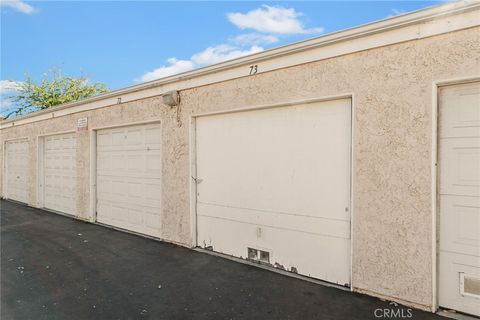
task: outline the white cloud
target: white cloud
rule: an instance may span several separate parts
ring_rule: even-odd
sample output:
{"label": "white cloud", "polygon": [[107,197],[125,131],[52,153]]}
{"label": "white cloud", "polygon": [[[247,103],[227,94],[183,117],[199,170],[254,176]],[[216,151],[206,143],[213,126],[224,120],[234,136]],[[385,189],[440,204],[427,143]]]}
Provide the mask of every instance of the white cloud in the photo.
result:
{"label": "white cloud", "polygon": [[273,35],[268,35],[256,33],[248,33],[246,34],[241,34],[231,39],[232,42],[239,45],[250,45],[271,44],[279,41],[278,37]]}
{"label": "white cloud", "polygon": [[240,29],[252,29],[262,33],[285,34],[300,34],[319,33],[323,31],[323,28],[316,28],[306,29],[303,22],[299,18],[303,15],[301,12],[297,12],[294,8],[286,8],[279,6],[273,6],[263,5],[261,7],[246,13],[228,13],[227,16],[230,21]]}
{"label": "white cloud", "polygon": [[200,67],[213,64],[251,54],[265,50],[261,47],[257,46],[253,46],[246,50],[233,46],[225,44],[215,46],[210,47],[201,52],[193,55],[190,60],[179,60],[176,58],[171,58],[167,60],[167,64],[146,73],[136,80],[138,82],[144,82],[153,80],[188,71]]}
{"label": "white cloud", "polygon": [[189,60],[182,60],[175,58],[171,58],[166,61],[167,63],[143,75],[134,81],[141,82],[153,80],[188,71],[197,68],[225,61],[260,52],[265,49],[261,46],[278,42],[281,35],[304,34],[318,33],[323,31],[323,28],[306,28],[300,18],[303,14],[292,8],[286,8],[279,6],[272,6],[264,5],[259,8],[245,13],[228,13],[227,17],[234,25],[241,29],[253,29],[255,32],[240,34],[227,40],[225,43],[209,47],[202,51],[192,55]]}
{"label": "white cloud", "polygon": [[15,81],[9,80],[0,80],[0,116],[3,114],[8,114],[14,106],[14,104],[10,98],[11,97],[19,90],[22,84],[22,82]]}
{"label": "white cloud", "polygon": [[216,46],[207,48],[203,51],[192,56],[191,60],[198,66],[203,66],[217,63],[247,55],[263,51],[264,49],[258,46],[253,46],[250,48],[245,50],[229,45],[225,44],[221,44]]}
{"label": "white cloud", "polygon": [[21,88],[22,83],[17,81],[7,80],[0,80],[0,95],[8,94],[13,93],[17,91]]}
{"label": "white cloud", "polygon": [[192,61],[188,60],[179,60],[175,58],[170,58],[166,61],[169,63],[153,70],[153,71],[145,73],[138,81],[143,82],[149,81],[165,77],[194,69],[195,67]]}
{"label": "white cloud", "polygon": [[2,6],[9,7],[26,14],[30,14],[35,12],[35,8],[28,4],[20,0],[0,0],[0,5]]}

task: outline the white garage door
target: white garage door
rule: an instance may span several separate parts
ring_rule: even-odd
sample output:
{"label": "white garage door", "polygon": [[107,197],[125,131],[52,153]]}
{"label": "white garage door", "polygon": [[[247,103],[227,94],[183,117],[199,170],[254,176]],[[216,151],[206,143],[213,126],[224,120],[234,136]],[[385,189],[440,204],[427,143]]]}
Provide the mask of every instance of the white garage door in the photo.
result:
{"label": "white garage door", "polygon": [[28,142],[25,138],[21,140],[15,140],[6,142],[6,162],[5,166],[6,170],[6,198],[26,203],[28,202],[28,161]]}
{"label": "white garage door", "polygon": [[439,153],[440,175],[439,201],[440,213],[440,229],[439,302],[441,306],[480,316],[480,83],[476,83],[446,87],[440,90]]}
{"label": "white garage door", "polygon": [[77,197],[76,186],[77,181],[76,164],[76,133],[58,135],[44,137],[44,207],[65,213],[75,215],[76,211],[76,201]]}
{"label": "white garage door", "polygon": [[97,131],[97,221],[106,224],[151,236],[160,237],[161,223],[161,133],[160,124],[149,124],[102,130]]}
{"label": "white garage door", "polygon": [[280,268],[343,285],[350,284],[350,179],[351,135],[351,99],[343,99],[295,106],[200,117],[196,120],[197,184],[197,244],[225,254],[261,261]]}

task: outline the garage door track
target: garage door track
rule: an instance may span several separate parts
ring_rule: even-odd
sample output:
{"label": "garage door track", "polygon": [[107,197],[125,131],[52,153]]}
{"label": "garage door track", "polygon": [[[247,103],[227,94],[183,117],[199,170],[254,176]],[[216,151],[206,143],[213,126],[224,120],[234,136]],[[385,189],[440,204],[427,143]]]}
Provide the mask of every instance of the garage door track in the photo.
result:
{"label": "garage door track", "polygon": [[[11,202],[1,201],[1,319],[103,319],[333,319],[337,320],[360,319],[445,319],[432,314],[389,304],[374,298],[312,283],[181,247],[113,230]],[[413,316],[408,318],[409,312],[413,312]]]}

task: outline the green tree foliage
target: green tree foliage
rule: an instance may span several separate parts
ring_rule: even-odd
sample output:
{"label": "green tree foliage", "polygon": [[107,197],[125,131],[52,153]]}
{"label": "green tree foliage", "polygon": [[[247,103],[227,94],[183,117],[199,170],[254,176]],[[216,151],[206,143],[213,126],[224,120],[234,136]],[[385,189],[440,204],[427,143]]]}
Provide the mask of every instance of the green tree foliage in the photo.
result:
{"label": "green tree foliage", "polygon": [[108,91],[106,85],[101,83],[89,83],[88,78],[84,77],[76,78],[75,77],[63,76],[60,70],[53,69],[53,70],[45,74],[43,79],[39,83],[35,83],[29,75],[24,82],[19,84],[16,96],[10,97],[15,107],[9,113],[5,115],[6,118],[13,117],[40,110],[49,108],[70,102],[87,98]]}

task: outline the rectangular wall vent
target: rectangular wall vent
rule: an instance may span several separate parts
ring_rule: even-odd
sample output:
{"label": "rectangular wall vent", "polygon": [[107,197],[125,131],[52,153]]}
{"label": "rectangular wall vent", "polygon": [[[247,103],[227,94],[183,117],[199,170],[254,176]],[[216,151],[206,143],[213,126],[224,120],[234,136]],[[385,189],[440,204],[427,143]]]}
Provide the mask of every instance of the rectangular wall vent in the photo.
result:
{"label": "rectangular wall vent", "polygon": [[462,295],[466,295],[476,297],[480,299],[480,278],[470,275],[464,273],[460,273],[460,290]]}
{"label": "rectangular wall vent", "polygon": [[248,250],[247,255],[248,259],[254,260],[258,260],[258,250],[252,248],[248,248]]}
{"label": "rectangular wall vent", "polygon": [[249,260],[251,260],[255,261],[269,264],[270,262],[270,253],[267,251],[265,251],[253,248],[248,247],[247,250],[247,256]]}
{"label": "rectangular wall vent", "polygon": [[260,251],[260,255],[259,259],[261,262],[270,263],[269,254],[269,252],[265,251]]}

